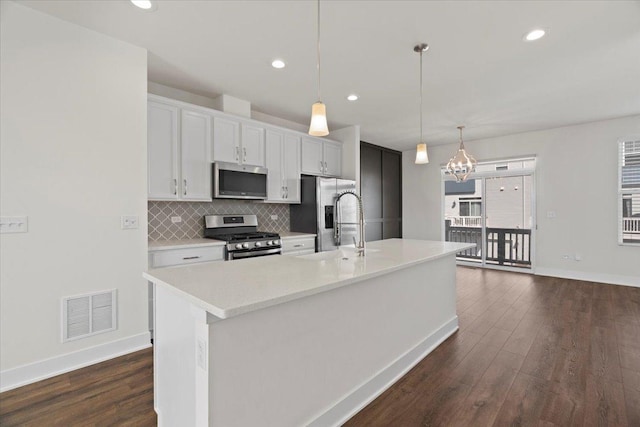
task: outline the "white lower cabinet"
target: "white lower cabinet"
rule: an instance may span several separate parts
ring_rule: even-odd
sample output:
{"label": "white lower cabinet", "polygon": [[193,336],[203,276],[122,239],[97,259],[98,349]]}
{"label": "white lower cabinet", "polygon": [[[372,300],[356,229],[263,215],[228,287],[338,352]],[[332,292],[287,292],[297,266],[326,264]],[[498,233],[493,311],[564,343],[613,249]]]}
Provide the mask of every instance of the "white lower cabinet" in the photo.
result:
{"label": "white lower cabinet", "polygon": [[179,249],[156,250],[149,252],[149,268],[156,268],[188,264],[211,261],[220,261],[224,260],[224,246],[208,246],[204,247],[195,247]]}
{"label": "white lower cabinet", "polygon": [[306,255],[315,253],[315,236],[304,236],[300,237],[294,237],[282,238],[282,254],[285,255],[297,256],[302,255]]}
{"label": "white lower cabinet", "polygon": [[290,134],[283,131],[267,129],[266,134],[266,168],[268,169],[267,196],[267,202],[290,203],[300,203],[300,137],[294,134]]}

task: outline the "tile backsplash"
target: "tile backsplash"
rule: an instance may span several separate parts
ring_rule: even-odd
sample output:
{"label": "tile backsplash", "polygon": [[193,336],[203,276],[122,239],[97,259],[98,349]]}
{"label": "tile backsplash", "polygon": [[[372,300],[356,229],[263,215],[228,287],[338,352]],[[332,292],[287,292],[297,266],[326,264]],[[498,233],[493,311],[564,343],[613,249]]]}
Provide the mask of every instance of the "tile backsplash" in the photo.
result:
{"label": "tile backsplash", "polygon": [[[289,204],[279,204],[257,203],[252,201],[234,200],[221,200],[209,202],[148,201],[148,235],[150,241],[178,239],[190,239],[203,237],[204,229],[204,216],[214,214],[256,214],[258,221],[258,230],[263,231],[284,232],[289,230]],[[171,217],[181,216],[181,223],[172,223]],[[278,215],[276,220],[271,219],[271,215]]]}

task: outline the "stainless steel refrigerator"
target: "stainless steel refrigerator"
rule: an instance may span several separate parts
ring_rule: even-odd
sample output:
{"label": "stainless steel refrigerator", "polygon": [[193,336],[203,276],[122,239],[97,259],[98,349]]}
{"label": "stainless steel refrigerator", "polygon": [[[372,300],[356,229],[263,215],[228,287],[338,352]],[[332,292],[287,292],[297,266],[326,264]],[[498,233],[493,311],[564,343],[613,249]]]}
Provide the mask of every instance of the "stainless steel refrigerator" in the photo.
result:
{"label": "stainless steel refrigerator", "polygon": [[[356,191],[356,181],[333,178],[326,178],[307,175],[301,175],[301,204],[290,204],[290,230],[296,232],[313,233],[317,235],[316,246],[318,252],[334,250],[338,247],[334,238],[334,216],[338,215],[334,210],[334,204],[338,195],[345,191]],[[357,233],[357,198],[349,196],[340,199],[340,212],[338,217],[341,223],[340,246],[347,245],[353,245],[353,240],[358,238]]]}

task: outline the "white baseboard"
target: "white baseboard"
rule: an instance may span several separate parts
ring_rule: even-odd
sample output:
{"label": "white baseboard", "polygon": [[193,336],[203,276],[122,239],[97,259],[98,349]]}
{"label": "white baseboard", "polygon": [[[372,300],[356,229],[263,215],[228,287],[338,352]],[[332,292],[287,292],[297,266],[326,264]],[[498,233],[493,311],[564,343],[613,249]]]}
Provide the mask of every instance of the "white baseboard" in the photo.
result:
{"label": "white baseboard", "polygon": [[584,272],[569,270],[557,269],[538,267],[535,272],[535,275],[547,276],[563,278],[586,281],[619,285],[636,287],[640,287],[640,277],[606,274],[600,273]]}
{"label": "white baseboard", "polygon": [[9,390],[45,379],[104,361],[149,347],[151,346],[149,332],[140,334],[85,349],[29,364],[6,370],[0,372],[0,393]]}
{"label": "white baseboard", "polygon": [[391,386],[451,335],[458,330],[458,317],[455,316],[432,334],[366,382],[310,423],[307,427],[339,426],[343,424]]}

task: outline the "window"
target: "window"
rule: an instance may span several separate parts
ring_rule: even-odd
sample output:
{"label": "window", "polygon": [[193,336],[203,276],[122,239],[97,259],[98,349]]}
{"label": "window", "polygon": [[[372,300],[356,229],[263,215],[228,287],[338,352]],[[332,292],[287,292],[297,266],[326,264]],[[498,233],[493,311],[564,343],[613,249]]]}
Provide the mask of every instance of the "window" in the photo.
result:
{"label": "window", "polygon": [[481,200],[477,197],[476,200],[464,199],[460,199],[459,204],[459,216],[481,216]]}
{"label": "window", "polygon": [[619,213],[618,224],[619,244],[640,244],[640,139],[631,140],[623,140],[619,142],[619,170],[618,199]]}

